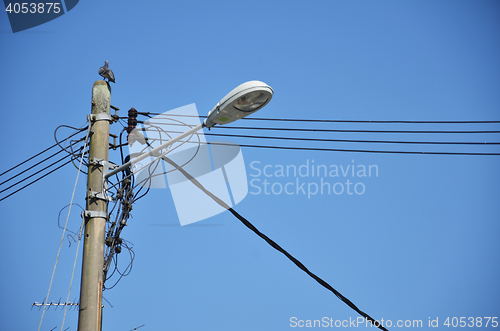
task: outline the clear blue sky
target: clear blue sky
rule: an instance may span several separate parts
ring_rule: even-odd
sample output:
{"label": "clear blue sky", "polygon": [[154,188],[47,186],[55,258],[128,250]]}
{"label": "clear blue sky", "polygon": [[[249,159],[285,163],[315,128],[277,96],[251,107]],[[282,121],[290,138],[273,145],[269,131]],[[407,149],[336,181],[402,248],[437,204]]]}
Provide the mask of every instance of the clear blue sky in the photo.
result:
{"label": "clear blue sky", "polygon": [[[500,4],[496,1],[181,1],[82,1],[67,14],[36,28],[12,34],[6,13],[0,14],[0,103],[3,117],[0,173],[53,144],[53,130],[59,125],[83,126],[90,109],[92,83],[99,79],[97,69],[108,59],[116,77],[111,102],[123,117],[129,108],[160,113],[195,102],[200,115],[206,113],[231,89],[247,80],[262,80],[274,88],[275,96],[257,117],[368,120],[500,120]],[[277,150],[243,148],[249,181],[257,174],[253,167],[312,164],[337,165],[377,165],[379,176],[326,178],[330,182],[363,182],[364,194],[321,195],[249,194],[235,209],[376,320],[427,320],[439,318],[440,328],[447,317],[500,317],[500,157],[386,154]],[[157,189],[136,203],[122,237],[133,243],[136,256],[131,274],[103,295],[113,306],[105,303],[103,330],[128,330],[146,323],[142,330],[291,330],[290,318],[347,320],[359,316],[226,212],[190,226],[180,227],[169,189]],[[0,330],[37,330],[42,312],[30,306],[45,299],[62,232],[57,225],[58,211],[69,203],[77,171],[70,165],[0,203],[0,261],[1,271]],[[499,152],[498,146],[426,146],[266,141],[235,138],[236,143],[329,148]],[[498,125],[320,124],[274,122],[274,126],[331,129],[498,130]],[[468,135],[324,134],[314,133],[289,136],[346,139],[500,141],[500,134]],[[49,301],[66,299],[76,247],[65,240]],[[61,327],[63,312],[52,308],[45,313],[42,331]],[[74,201],[84,206],[85,176],[80,177]],[[69,310],[64,326],[76,331],[78,312]],[[73,208],[68,228],[75,230],[80,225],[79,208]],[[81,262],[79,258],[71,299],[78,298]],[[297,179],[272,177],[268,181],[282,185]],[[265,125],[259,122],[247,121],[236,125]],[[114,124],[112,133],[120,133],[121,124]],[[307,182],[319,182],[320,178],[299,178]],[[122,254],[120,267],[126,267],[126,254]],[[251,134],[276,134],[253,130]],[[110,157],[118,163],[116,151]]]}

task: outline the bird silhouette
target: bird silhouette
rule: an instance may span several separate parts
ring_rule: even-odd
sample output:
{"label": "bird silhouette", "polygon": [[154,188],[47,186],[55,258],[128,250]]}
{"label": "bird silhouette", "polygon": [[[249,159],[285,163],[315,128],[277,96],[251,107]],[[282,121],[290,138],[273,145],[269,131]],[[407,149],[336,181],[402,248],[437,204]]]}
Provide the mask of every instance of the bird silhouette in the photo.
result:
{"label": "bird silhouette", "polygon": [[99,75],[103,77],[105,81],[106,77],[108,80],[108,82],[112,82],[115,83],[115,79],[114,74],[111,69],[110,70],[108,66],[109,62],[107,61],[105,61],[105,65],[104,66],[99,68]]}

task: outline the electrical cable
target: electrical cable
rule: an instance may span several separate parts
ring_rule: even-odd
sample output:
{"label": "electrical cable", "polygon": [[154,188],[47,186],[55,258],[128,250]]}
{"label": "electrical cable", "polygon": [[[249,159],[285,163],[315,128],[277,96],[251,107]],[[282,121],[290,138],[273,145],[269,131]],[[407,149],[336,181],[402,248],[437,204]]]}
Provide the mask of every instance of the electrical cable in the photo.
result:
{"label": "electrical cable", "polygon": [[[168,153],[172,153],[175,149],[179,148],[183,145],[188,142],[193,143],[198,143],[196,150],[190,159],[180,166],[183,167],[192,161],[198,154],[200,150],[201,144],[200,133],[195,132],[185,141],[175,147],[168,150]],[[142,195],[137,198],[135,198],[144,186],[143,182],[157,176],[167,174],[175,170],[175,169],[170,170],[159,174],[152,174],[156,169],[159,165],[159,163],[157,163],[152,173],[151,168],[155,161],[149,162],[148,171],[149,176],[145,177],[147,178],[136,185],[136,186],[141,185],[141,187],[138,191],[134,197],[135,202],[136,201],[145,196],[149,192],[150,186],[148,186],[148,190]],[[162,145],[161,132],[165,133],[171,140],[172,138],[168,131],[163,130],[161,127],[153,126],[160,134],[159,144]],[[189,125],[181,121],[172,119],[172,120],[190,128],[196,125]],[[193,136],[197,136],[196,137],[198,141],[194,142],[190,141]],[[152,147],[147,140],[146,143],[149,148],[153,149],[153,145]],[[159,140],[149,138],[148,140],[154,141]],[[146,127],[143,131],[148,131]]]}
{"label": "electrical cable", "polygon": [[353,303],[330,285],[325,281],[310,271],[298,260],[290,254],[275,242],[260,231],[247,220],[215,195],[203,187],[203,185],[173,161],[164,155],[162,159],[174,167],[178,170],[197,187],[222,207],[228,210],[248,228],[268,243],[272,247],[283,254],[298,267],[324,287],[335,294],[338,298],[375,326],[383,330],[388,331],[380,323],[367,314],[362,311]]}
{"label": "electrical cable", "polygon": [[[452,155],[475,156],[496,156],[500,155],[500,153],[459,152],[443,152],[421,151],[400,151],[378,150],[368,150],[346,149],[320,148],[303,147],[274,146],[256,145],[241,144],[240,147],[261,148],[272,149],[293,150],[316,151],[350,152],[361,153],[395,154],[414,154],[419,155],[423,154],[432,155]],[[216,143],[210,143],[213,144],[218,144]]]}
{"label": "electrical cable", "polygon": [[[20,163],[13,167],[7,170],[0,174],[0,176],[1,176],[22,165],[28,162],[38,156],[59,145],[57,143],[53,145],[40,152],[33,156]],[[84,130],[80,130],[80,131],[74,133],[68,137],[61,141],[62,142],[63,142]]]}
{"label": "electrical cable", "polygon": [[[481,152],[450,152],[428,151],[413,151],[391,150],[346,149],[332,148],[299,147],[287,146],[275,146],[246,144],[240,144],[241,147],[273,149],[292,150],[315,151],[338,152],[368,153],[387,154],[401,154],[418,155],[422,154],[435,155],[452,155],[475,156],[498,156],[500,153]],[[273,139],[299,141],[338,142],[381,143],[404,144],[411,144],[415,145],[420,144],[443,145],[498,145],[498,142],[487,142],[483,143],[477,142],[452,142],[418,141],[414,142],[410,141],[378,140],[360,140],[338,139],[305,138],[289,137],[266,136],[244,135],[237,135],[213,133],[203,133],[206,135],[250,138]],[[444,132],[448,133],[452,131],[391,131],[399,133],[408,132]],[[151,162],[134,172],[137,173],[154,162]],[[180,133],[180,131],[169,131],[161,130],[168,133]],[[474,131],[453,131],[454,132],[463,132],[470,133]],[[185,141],[182,143],[195,143],[190,141]],[[119,183],[115,183],[109,188],[112,188]],[[148,140],[154,141],[157,139],[148,138]],[[187,114],[186,117],[196,117]],[[176,121],[173,118],[168,120]],[[286,128],[277,128],[281,130]],[[490,133],[495,131],[486,131]],[[211,143],[214,144],[221,144],[219,143]],[[162,174],[156,174],[155,176]]]}
{"label": "electrical cable", "polygon": [[[72,161],[72,162],[75,167],[75,168],[80,169],[80,173],[81,171],[84,175],[88,175],[89,174],[85,171],[80,168],[82,167],[77,166],[74,161],[75,159],[73,156]],[[77,144],[80,140],[79,141],[75,141],[75,144],[70,146],[72,153],[72,155],[75,155],[75,151],[73,151],[73,146]],[[88,169],[89,165],[84,158],[83,163]],[[84,150],[84,155],[88,154],[89,152],[89,150],[85,151]]]}
{"label": "electrical cable", "polygon": [[[435,142],[437,141],[405,141],[383,140],[363,140],[341,139],[306,138],[294,137],[270,136],[241,135],[233,134],[205,133],[204,133],[204,135],[211,136],[233,137],[240,138],[274,139],[280,140],[301,141],[328,142],[342,142],[365,143],[376,143],[409,144],[427,144],[434,145],[432,144],[455,145],[500,145],[500,142],[465,142],[443,141]],[[171,133],[176,133],[180,134],[184,132],[180,131],[165,131]]]}
{"label": "electrical cable", "polygon": [[[202,143],[199,137],[199,133],[195,132],[184,141],[180,144],[173,148],[168,149],[164,154],[169,153],[180,147],[184,144],[189,142],[190,143],[196,143],[200,144]],[[134,173],[138,173],[143,170],[147,167],[151,167],[156,160],[156,159],[149,162],[145,165],[138,169],[134,169]],[[133,178],[133,173],[130,173],[121,180],[114,184],[108,187],[108,191],[113,188],[120,184],[122,181],[131,177]],[[194,155],[187,161],[181,166],[183,166],[191,162],[198,153],[199,151],[200,147],[199,145]],[[194,136],[192,135],[196,135],[198,139],[198,142],[191,142],[190,139]],[[143,185],[142,184],[149,179],[147,178],[138,183],[137,185],[133,186],[134,188],[139,185]],[[166,174],[176,169],[174,169],[163,173],[152,175],[155,176]],[[120,146],[121,152],[122,157],[123,155],[122,146]],[[148,143],[147,143],[149,148],[154,148]],[[158,139],[147,138],[153,141]],[[194,125],[186,125],[190,127],[194,127]],[[123,160],[122,158],[122,163],[126,163]],[[167,131],[161,130],[165,132]],[[145,131],[145,129],[142,130]]]}
{"label": "electrical cable", "polygon": [[45,170],[71,156],[70,154],[66,155],[60,159],[56,161],[42,169],[19,181],[4,189],[0,191],[0,193],[2,193],[7,190],[8,190],[13,187],[36,175]]}
{"label": "electrical cable", "polygon": [[[78,242],[76,251],[75,256],[70,283],[66,302],[70,301],[69,300],[70,295],[76,267],[81,240],[83,229],[84,231],[85,218],[83,218],[82,221],[79,232],[78,233]],[[62,322],[61,331],[63,331],[63,329],[65,321],[67,309],[67,305],[65,305],[63,318]],[[82,157],[83,159],[83,154]]]}
{"label": "electrical cable", "polygon": [[31,182],[17,190],[4,197],[0,199],[0,201],[2,201],[20,191],[26,188],[45,177],[58,170],[66,165],[70,164],[73,161],[71,160],[67,161],[69,162],[63,163],[63,164],[47,173]]}
{"label": "electrical cable", "polygon": [[[70,155],[72,159],[65,163],[33,181],[12,193],[1,199],[0,200],[1,201],[27,187],[50,174],[68,164],[73,162],[76,153],[73,150],[73,152],[63,157],[49,165],[25,178],[0,191],[1,194],[6,191],[34,176],[64,160]],[[66,150],[61,150],[57,152],[25,170],[24,170],[1,183],[0,185],[4,184],[11,180],[43,163],[63,151],[69,152]],[[60,146],[60,143],[67,140],[76,134],[82,131],[78,129],[78,131],[47,149],[46,150],[56,146]],[[84,140],[84,137],[75,141],[72,141],[69,147],[72,149],[75,145]],[[16,168],[20,165],[25,163],[29,160],[35,158],[33,157],[29,159],[10,169],[9,171]],[[40,155],[41,153],[37,154]]]}
{"label": "electrical cable", "polygon": [[408,130],[362,130],[340,129],[321,129],[299,128],[287,128],[265,127],[242,127],[232,126],[224,127],[226,126],[219,127],[215,126],[213,127],[218,129],[245,130],[262,130],[283,131],[306,132],[319,132],[356,133],[393,133],[430,134],[469,134],[467,133],[475,134],[482,133],[480,134],[500,133],[500,131],[492,130],[479,130],[465,131],[467,130],[459,131],[444,131]]}
{"label": "electrical cable", "polygon": [[57,131],[62,127],[64,127],[69,128],[74,130],[78,130],[78,132],[77,133],[85,130],[89,127],[88,126],[84,128],[75,128],[71,126],[65,125],[60,125],[55,129],[54,134],[54,138],[56,142],[56,143],[59,147],[67,152],[67,153],[72,154],[72,153],[64,148],[60,143],[68,139],[66,139],[62,141],[58,141],[57,139]]}
{"label": "electrical cable", "polygon": [[[324,148],[306,147],[280,146],[256,145],[245,144],[239,144],[240,147],[257,148],[269,149],[290,150],[312,151],[335,152],[369,153],[380,154],[397,154],[420,155],[438,155],[461,156],[499,156],[500,153],[491,153],[487,152],[483,153],[479,152],[446,152],[424,151],[407,151],[375,150],[349,149]],[[186,142],[191,143],[221,145],[229,145],[224,143],[212,142]],[[156,161],[153,160],[133,173],[138,173]],[[119,182],[110,186],[109,189],[113,188],[120,183]],[[171,171],[153,175],[156,176],[163,175]],[[146,180],[145,178],[142,182],[136,185],[140,185]],[[130,174],[127,178],[132,177],[134,174]]]}
{"label": "electrical cable", "polygon": [[121,272],[118,268],[118,258],[116,254],[112,255],[115,263],[115,267],[111,275],[105,279],[107,280],[111,279],[111,278],[116,271],[120,276],[115,282],[112,286],[108,287],[103,285],[103,289],[106,290],[110,290],[114,288],[120,281],[122,278],[127,276],[131,273],[133,266],[133,262],[135,258],[135,253],[132,248],[128,245],[126,240],[123,240],[121,245],[125,247],[128,251],[130,256],[130,261],[129,263],[123,272]]}
{"label": "electrical cable", "polygon": [[[73,141],[72,139],[70,146],[71,151],[69,151],[61,145],[59,141],[57,139],[57,131],[62,127],[71,128],[69,129],[78,130],[84,130],[87,128],[82,129],[78,129],[71,126],[65,125],[59,125],[54,132],[54,138],[59,147],[68,153],[74,155],[75,153],[73,150],[73,146],[77,144],[79,142],[83,140],[83,139],[77,140],[79,141]],[[81,169],[82,168],[78,166],[73,162],[72,162],[75,167],[75,168],[79,168]],[[87,172],[80,170],[80,171],[86,175],[87,175]],[[84,164],[88,167],[87,161],[86,163],[84,160]]]}
{"label": "electrical cable", "polygon": [[17,174],[13,176],[1,183],[0,184],[1,185],[2,185],[19,176],[37,166],[64,151],[62,150],[60,150],[60,151],[50,156],[30,167]]}
{"label": "electrical cable", "polygon": [[[114,222],[110,224],[107,230],[106,243],[107,247],[105,253],[104,266],[105,285],[116,273],[120,275],[112,286],[104,286],[104,289],[111,289],[118,284],[122,277],[127,276],[131,271],[135,254],[132,248],[127,242],[120,238],[120,234],[124,227],[132,209],[132,204],[146,195],[149,191],[151,184],[151,178],[155,176],[156,169],[161,163],[154,160],[135,172],[138,172],[144,169],[148,171],[148,176],[139,183],[135,184],[135,179],[132,172],[128,169],[123,171],[122,179],[107,189],[108,193],[111,189],[116,188],[116,198],[120,200],[121,212],[118,212]],[[130,257],[130,262],[123,272],[118,269],[118,255],[121,251],[121,247],[128,249]],[[169,139],[173,138],[161,128],[153,125],[150,125],[141,131],[151,131],[151,127],[159,136],[158,140],[160,144],[164,141],[163,135],[166,135]],[[122,130],[119,137],[120,145],[120,155],[122,163],[126,163],[130,159],[130,155],[124,158],[123,149],[122,137],[125,130]],[[198,145],[196,152],[184,165],[190,162],[198,152],[200,148],[200,136],[196,134]],[[144,153],[147,148],[153,148],[146,138],[146,145],[140,153]],[[169,149],[165,152],[171,152],[186,143],[185,141],[172,148]],[[180,121],[176,120],[172,120],[184,126],[190,126]],[[133,189],[138,186],[141,186],[137,192],[133,193]],[[146,192],[140,195],[141,190],[147,186]],[[118,202],[114,205],[113,210],[118,206]],[[112,269],[110,271],[110,265],[114,265]],[[194,134],[187,139],[192,139]]]}
{"label": "electrical cable", "polygon": [[[15,178],[30,170],[46,161],[59,154],[63,152],[65,150],[59,150],[59,151],[55,153],[41,161],[17,174],[13,176],[1,183],[0,184],[1,185],[2,185]],[[57,146],[57,143],[56,145],[53,146]]]}
{"label": "electrical cable", "polygon": [[[117,189],[117,196],[119,196],[121,212],[117,212],[115,220],[108,228],[105,242],[107,246],[104,259],[104,266],[103,270],[104,280],[103,289],[111,289],[118,284],[122,277],[128,275],[131,271],[135,254],[128,242],[120,238],[121,233],[126,225],[132,209],[133,197],[133,186],[134,178],[125,180],[125,177],[131,172],[128,168],[122,172],[124,178],[116,184],[121,184],[121,187]],[[118,268],[118,255],[121,251],[121,247],[128,249],[131,260],[129,264],[122,273]],[[112,278],[116,271],[120,276],[116,282],[109,288],[105,285],[108,280]],[[114,262],[114,267],[110,275],[108,275],[110,264]],[[122,162],[126,162],[131,156],[127,156]],[[117,206],[117,202],[113,208],[113,209]],[[109,217],[111,220],[111,213]]]}
{"label": "electrical cable", "polygon": [[290,119],[268,118],[262,118],[248,117],[247,120],[266,121],[272,121],[295,122],[304,122],[327,123],[363,123],[386,124],[491,124],[500,123],[500,121],[444,121],[404,120],[332,120],[310,119]]}
{"label": "electrical cable", "polygon": [[[76,236],[79,234],[76,232],[74,232],[68,229],[66,229],[66,231],[72,233],[67,235],[69,244],[69,247],[71,247],[71,242],[74,241],[76,242],[76,239],[74,239],[74,236]],[[60,229],[65,229],[63,228],[65,227],[61,226],[60,221],[61,214],[64,210],[65,209],[69,207],[69,205],[66,205],[59,211],[58,218],[57,222]],[[85,209],[78,204],[76,203],[72,203],[81,209],[82,211],[82,213]]]}
{"label": "electrical cable", "polygon": [[[330,123],[362,123],[395,124],[489,124],[500,123],[500,121],[490,121],[492,120],[480,121],[477,120],[473,121],[441,121],[409,120],[341,120],[319,119],[296,119],[274,118],[245,117],[241,120],[268,121],[300,122]],[[164,116],[193,117],[206,118],[207,116],[186,115],[178,114],[153,113],[151,112],[143,113],[145,112],[137,112],[137,114],[148,116]]]}
{"label": "electrical cable", "polygon": [[[397,154],[415,154],[419,155],[423,154],[434,155],[456,155],[479,156],[496,156],[500,155],[500,153],[493,153],[459,152],[444,152],[422,151],[401,151],[379,150],[369,150],[347,149],[322,148],[306,147],[277,146],[259,145],[239,144],[240,147],[260,148],[271,149],[293,150],[316,151],[350,152],[364,153]],[[224,145],[228,145],[233,146],[230,144],[221,143],[217,142],[203,142],[200,144]]]}
{"label": "electrical cable", "polygon": [[[80,171],[78,171],[75,182],[74,188],[72,193],[71,200],[69,205],[67,218],[65,224],[62,235],[54,267],[49,286],[48,293],[46,297],[47,302],[48,302],[51,289],[59,257],[62,246],[64,240],[64,236],[71,210],[73,203],[74,196],[76,189],[80,173]],[[83,147],[80,164],[80,168],[83,162],[85,148],[90,134],[91,125],[89,125],[88,128],[85,140],[84,149]],[[40,323],[38,329],[40,331],[42,324],[46,308],[45,305],[42,314]]]}
{"label": "electrical cable", "polygon": [[[369,153],[380,154],[396,154],[419,155],[437,155],[460,156],[499,156],[500,153],[480,152],[446,152],[424,151],[408,151],[374,150],[352,149],[321,148],[307,147],[279,146],[258,145],[241,144],[237,145],[241,147],[270,149],[289,150],[335,152]],[[224,143],[214,142],[188,142],[189,143],[207,144],[216,145],[229,145]],[[147,167],[152,165],[156,161],[153,160],[133,173],[138,173]],[[119,181],[108,188],[109,190],[117,186],[122,181]],[[163,175],[171,171],[153,175],[154,176]],[[146,179],[134,186],[141,185]],[[125,178],[133,177],[132,173]]]}

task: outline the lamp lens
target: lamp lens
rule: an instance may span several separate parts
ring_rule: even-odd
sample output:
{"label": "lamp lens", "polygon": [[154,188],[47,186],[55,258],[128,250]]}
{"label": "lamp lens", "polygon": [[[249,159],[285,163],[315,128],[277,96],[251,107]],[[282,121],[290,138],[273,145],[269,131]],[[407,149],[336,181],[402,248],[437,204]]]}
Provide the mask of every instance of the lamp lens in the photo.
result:
{"label": "lamp lens", "polygon": [[259,91],[248,93],[236,100],[234,107],[241,111],[250,112],[255,110],[259,108],[264,104],[265,104],[268,99],[267,94],[263,92]]}

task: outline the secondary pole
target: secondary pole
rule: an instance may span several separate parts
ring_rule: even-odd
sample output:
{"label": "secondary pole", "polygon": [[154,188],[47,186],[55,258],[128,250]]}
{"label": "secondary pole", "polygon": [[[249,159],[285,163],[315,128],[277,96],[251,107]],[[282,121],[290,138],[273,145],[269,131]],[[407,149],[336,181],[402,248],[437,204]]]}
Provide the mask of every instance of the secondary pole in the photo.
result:
{"label": "secondary pole", "polygon": [[102,305],[103,271],[105,243],[105,231],[107,215],[107,205],[103,188],[103,172],[108,169],[109,146],[110,106],[111,90],[109,84],[102,80],[94,82],[92,93],[92,112],[90,124],[91,128],[91,136],[89,146],[89,162],[86,201],[84,243],[81,281],[78,331],[100,331],[102,327]]}

